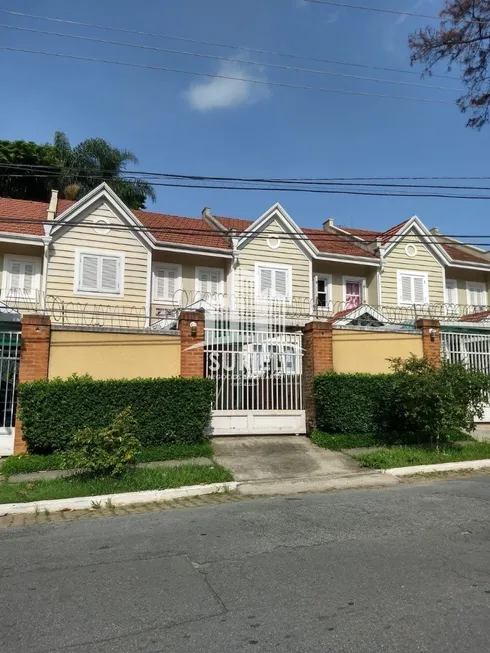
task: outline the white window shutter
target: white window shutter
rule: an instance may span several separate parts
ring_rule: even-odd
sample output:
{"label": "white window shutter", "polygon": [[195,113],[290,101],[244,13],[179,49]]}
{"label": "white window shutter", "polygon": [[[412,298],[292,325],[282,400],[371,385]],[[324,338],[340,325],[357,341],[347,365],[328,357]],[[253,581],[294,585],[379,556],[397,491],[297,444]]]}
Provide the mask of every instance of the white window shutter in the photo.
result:
{"label": "white window shutter", "polygon": [[16,293],[21,289],[21,263],[17,262],[12,262],[10,268],[10,290]]}
{"label": "white window shutter", "polygon": [[24,263],[24,270],[23,287],[22,289],[26,296],[31,296],[33,292],[34,286],[34,277],[35,273],[34,264],[30,263]]}
{"label": "white window shutter", "polygon": [[413,291],[414,303],[421,304],[425,303],[425,286],[424,288],[425,281],[423,277],[413,276]]}
{"label": "white window shutter", "polygon": [[220,275],[217,273],[212,273],[209,275],[210,283],[210,292],[214,295],[219,293],[220,279]]}
{"label": "white window shutter", "polygon": [[119,266],[119,262],[117,258],[103,257],[101,260],[101,291],[104,292],[117,293],[119,289],[119,276],[118,272]]}
{"label": "white window shutter", "polygon": [[412,292],[412,278],[407,275],[401,275],[400,279],[401,281],[401,301],[405,303],[413,303]]}
{"label": "white window shutter", "polygon": [[272,291],[272,268],[260,268],[260,295],[270,295]]}
{"label": "white window shutter", "polygon": [[458,304],[458,300],[457,283],[455,280],[446,280],[445,293],[445,300],[447,304],[456,305]]}
{"label": "white window shutter", "polygon": [[166,299],[165,277],[166,277],[165,273],[165,269],[156,269],[155,276],[155,295],[157,299]]}
{"label": "white window shutter", "polygon": [[275,296],[281,298],[286,298],[288,293],[287,294],[288,277],[287,270],[275,269]]}
{"label": "white window shutter", "polygon": [[81,262],[81,286],[84,290],[91,291],[97,291],[98,287],[98,268],[99,258],[95,256],[83,255]]}
{"label": "white window shutter", "polygon": [[167,278],[167,283],[166,294],[165,298],[173,301],[176,290],[177,274],[175,269],[169,268],[166,270]]}
{"label": "white window shutter", "polygon": [[209,275],[208,273],[204,271],[200,271],[199,278],[199,288],[201,293],[206,294],[209,292],[210,286],[210,282]]}

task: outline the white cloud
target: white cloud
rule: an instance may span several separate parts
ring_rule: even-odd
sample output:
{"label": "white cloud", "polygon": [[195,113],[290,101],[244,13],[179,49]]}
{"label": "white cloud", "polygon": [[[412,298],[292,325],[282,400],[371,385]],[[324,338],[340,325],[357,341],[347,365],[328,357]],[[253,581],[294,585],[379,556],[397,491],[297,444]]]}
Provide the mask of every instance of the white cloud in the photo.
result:
{"label": "white cloud", "polygon": [[334,11],[336,12],[331,12],[327,13],[327,16],[324,22],[327,25],[333,24],[337,22],[339,18],[339,11]]}
{"label": "white cloud", "polygon": [[193,82],[185,93],[186,98],[193,109],[204,111],[215,109],[221,109],[232,108],[247,104],[253,104],[269,96],[269,90],[267,86],[250,82],[247,78],[265,81],[265,77],[260,69],[253,68],[237,62],[227,61],[221,63],[215,77],[203,81]]}

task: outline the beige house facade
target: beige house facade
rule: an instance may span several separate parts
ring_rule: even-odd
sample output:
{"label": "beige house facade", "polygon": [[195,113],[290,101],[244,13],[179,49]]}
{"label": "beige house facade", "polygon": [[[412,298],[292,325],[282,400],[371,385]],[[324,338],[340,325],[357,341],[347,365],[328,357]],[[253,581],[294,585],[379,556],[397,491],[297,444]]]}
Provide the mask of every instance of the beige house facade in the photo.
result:
{"label": "beige house facade", "polygon": [[181,308],[239,307],[280,302],[288,315],[303,323],[315,318],[327,320],[365,304],[375,307],[385,316],[425,315],[475,320],[489,310],[490,258],[486,251],[431,231],[415,216],[384,232],[339,227],[328,219],[321,229],[301,228],[279,203],[274,205],[254,221],[213,216],[207,208],[198,219],[131,210],[104,183],[77,202],[59,200],[55,191],[49,203],[0,198],[0,275],[2,311],[44,311],[51,315],[54,323],[103,326],[168,328],[174,324],[176,311]]}

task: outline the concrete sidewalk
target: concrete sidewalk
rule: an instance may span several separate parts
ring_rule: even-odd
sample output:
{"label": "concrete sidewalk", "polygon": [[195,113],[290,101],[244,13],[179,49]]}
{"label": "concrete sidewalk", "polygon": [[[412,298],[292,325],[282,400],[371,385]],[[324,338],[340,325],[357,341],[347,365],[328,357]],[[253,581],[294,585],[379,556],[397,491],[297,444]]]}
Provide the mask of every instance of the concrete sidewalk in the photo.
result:
{"label": "concrete sidewalk", "polygon": [[290,494],[295,492],[318,491],[348,487],[358,487],[396,484],[377,471],[368,471],[361,468],[357,462],[345,454],[317,447],[305,436],[256,436],[212,438],[216,462],[232,471],[234,479],[240,482],[238,491],[247,494]]}

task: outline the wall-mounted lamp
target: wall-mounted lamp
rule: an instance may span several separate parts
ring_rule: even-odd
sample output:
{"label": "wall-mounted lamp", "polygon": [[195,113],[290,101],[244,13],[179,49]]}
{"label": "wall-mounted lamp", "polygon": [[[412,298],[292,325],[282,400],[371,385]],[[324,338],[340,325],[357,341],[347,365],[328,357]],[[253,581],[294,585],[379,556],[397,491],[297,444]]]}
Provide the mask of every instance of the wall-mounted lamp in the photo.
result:
{"label": "wall-mounted lamp", "polygon": [[432,328],[430,330],[429,328],[429,333],[431,342],[434,342],[435,340],[435,338],[436,330]]}
{"label": "wall-mounted lamp", "polygon": [[197,323],[193,321],[193,322],[190,323],[191,334],[193,338],[194,337],[197,335]]}

